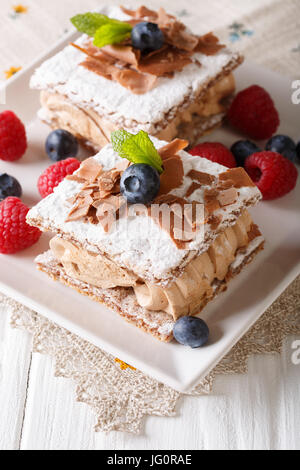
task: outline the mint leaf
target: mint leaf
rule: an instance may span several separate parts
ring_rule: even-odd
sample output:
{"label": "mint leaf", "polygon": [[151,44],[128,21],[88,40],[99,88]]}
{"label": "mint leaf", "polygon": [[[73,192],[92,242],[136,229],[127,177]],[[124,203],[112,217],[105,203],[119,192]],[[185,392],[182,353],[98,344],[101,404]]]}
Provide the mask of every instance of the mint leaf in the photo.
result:
{"label": "mint leaf", "polygon": [[102,47],[108,44],[113,44],[121,42],[129,36],[129,34],[132,30],[132,26],[128,23],[120,21],[99,13],[86,13],[77,15],[71,18],[71,22],[77,29],[79,31],[95,38],[94,43],[97,47]]}
{"label": "mint leaf", "polygon": [[109,18],[103,14],[95,13],[86,13],[84,14],[79,14],[71,18],[71,22],[77,29],[79,31],[93,37],[98,29],[102,26],[108,22]]}
{"label": "mint leaf", "polygon": [[157,169],[159,173],[163,173],[163,162],[157,150],[146,132],[142,131],[135,135],[123,130],[112,132],[111,136],[111,140],[113,148],[122,158],[126,158],[133,163],[142,163],[147,164]]}
{"label": "mint leaf", "polygon": [[99,28],[96,32],[94,36],[94,45],[100,48],[109,45],[113,44],[120,43],[129,37],[132,30],[132,25],[125,23],[107,23]]}
{"label": "mint leaf", "polygon": [[111,140],[114,151],[118,153],[122,158],[127,158],[127,155],[124,153],[123,148],[123,143],[133,135],[124,130],[119,130],[111,133]]}

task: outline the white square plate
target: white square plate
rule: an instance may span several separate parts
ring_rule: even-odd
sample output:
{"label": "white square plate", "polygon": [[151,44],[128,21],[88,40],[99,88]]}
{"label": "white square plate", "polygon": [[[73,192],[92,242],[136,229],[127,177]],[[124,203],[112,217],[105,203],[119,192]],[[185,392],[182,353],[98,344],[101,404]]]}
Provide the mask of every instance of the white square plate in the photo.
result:
{"label": "white square plate", "polygon": [[[262,203],[252,211],[255,221],[260,227],[266,239],[266,249],[235,279],[231,282],[228,291],[206,307],[201,316],[208,324],[211,330],[210,342],[205,348],[193,350],[175,343],[167,344],[162,343],[127,323],[120,317],[103,306],[52,280],[36,270],[33,260],[36,255],[48,249],[49,237],[45,234],[37,245],[15,256],[0,255],[0,290],[34,310],[162,382],[182,392],[187,392],[209,373],[209,372],[245,333],[268,307],[300,272],[300,225],[299,214],[300,186],[299,181],[296,190],[281,199]],[[73,39],[73,34],[61,40],[52,50],[10,81],[6,91],[6,103],[0,110],[13,109],[27,124],[29,148],[25,156],[18,162],[10,164],[0,161],[0,173],[6,172],[18,178],[24,189],[23,201],[31,206],[39,200],[36,184],[39,176],[50,163],[44,151],[44,141],[50,130],[36,119],[36,113],[39,107],[39,92],[29,90],[29,79],[36,67],[49,56],[55,53]],[[299,138],[299,121],[300,107],[291,103],[292,90],[290,80],[252,64],[246,63],[236,72],[237,84],[240,89],[255,83],[265,87],[271,94],[280,113],[281,123],[280,132]],[[224,128],[213,133],[208,139],[230,145],[241,136],[228,129]]]}

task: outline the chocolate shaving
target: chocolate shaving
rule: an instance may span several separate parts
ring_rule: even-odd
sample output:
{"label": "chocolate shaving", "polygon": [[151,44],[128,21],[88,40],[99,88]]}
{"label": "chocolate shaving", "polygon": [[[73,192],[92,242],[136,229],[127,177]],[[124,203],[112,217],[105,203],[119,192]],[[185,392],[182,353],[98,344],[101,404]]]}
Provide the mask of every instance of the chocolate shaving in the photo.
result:
{"label": "chocolate shaving", "polygon": [[87,204],[83,204],[83,202],[81,200],[78,204],[73,207],[67,217],[66,222],[76,221],[81,219],[88,215],[89,210],[90,206]]}
{"label": "chocolate shaving", "polygon": [[173,190],[181,186],[183,182],[184,174],[183,164],[181,158],[175,155],[163,161],[164,171],[161,176],[160,181],[160,190],[159,195],[163,195],[168,193]]}
{"label": "chocolate shaving", "polygon": [[219,43],[219,39],[211,32],[199,37],[197,46],[194,51],[210,56],[210,55],[214,55],[226,46]]}
{"label": "chocolate shaving", "polygon": [[[133,48],[129,39],[118,45],[108,45],[98,49],[90,39],[83,47],[73,43],[70,44],[88,56],[80,65],[97,74],[107,79],[116,81],[122,86],[128,89],[135,94],[143,94],[151,90],[156,84],[158,77],[172,78],[176,71],[181,71],[185,67],[193,62],[193,56],[196,51],[208,55],[214,55],[225,46],[218,43],[218,38],[211,33],[199,37],[189,32],[183,23],[177,20],[174,16],[167,14],[162,7],[157,12],[142,6],[136,10],[132,10],[122,7],[123,11],[133,19],[128,22],[133,25],[143,21],[150,21],[158,24],[164,34],[165,42],[161,49],[142,55],[140,51]],[[197,65],[201,66],[200,61],[196,60]]]}
{"label": "chocolate shaving", "polygon": [[135,94],[143,94],[151,90],[155,85],[158,78],[152,75],[148,75],[132,70],[126,68],[122,69],[116,66],[109,64],[104,61],[88,57],[85,61],[80,64],[89,70],[107,79],[115,81]]}
{"label": "chocolate shaving", "polygon": [[[169,234],[172,240],[179,249],[184,249],[186,244],[187,240],[183,240],[183,234],[186,229],[184,226],[185,221],[183,211],[184,204],[188,204],[188,201],[177,197],[173,195],[166,194],[161,196],[157,197],[153,203],[155,205],[160,205],[158,212],[155,212],[153,207],[149,207],[148,211],[148,215],[164,230]],[[164,209],[163,205],[167,205],[169,208],[167,213]],[[192,230],[190,225],[187,230]]]}
{"label": "chocolate shaving", "polygon": [[227,171],[220,174],[219,175],[219,181],[222,182],[230,180],[233,182],[233,186],[236,188],[247,187],[255,187],[255,185],[249,176],[243,168],[237,167],[238,168],[234,168],[227,170]]}
{"label": "chocolate shaving", "polygon": [[102,166],[95,158],[91,157],[82,162],[82,163],[79,169],[76,173],[76,176],[83,179],[87,182],[91,183],[96,180],[102,171]]}
{"label": "chocolate shaving", "polygon": [[104,200],[101,200],[94,202],[93,207],[97,208],[96,209],[96,217],[106,233],[109,232],[113,225],[116,221],[118,217],[118,213],[121,207],[125,202],[121,195],[117,196],[110,195],[110,197]]}
{"label": "chocolate shaving", "polygon": [[98,179],[98,183],[100,191],[110,193],[113,189],[117,181],[120,177],[120,171],[114,169],[102,173],[99,177]]}
{"label": "chocolate shaving", "polygon": [[198,37],[192,34],[187,32],[181,22],[176,21],[171,24],[170,23],[166,29],[166,27],[162,27],[166,42],[170,45],[180,50],[183,50],[194,54],[196,48],[198,47],[198,43],[199,41]]}
{"label": "chocolate shaving", "polygon": [[224,190],[228,189],[232,187],[234,187],[234,181],[230,179],[226,180],[217,182],[217,189],[220,190]]}
{"label": "chocolate shaving", "polygon": [[144,6],[140,6],[137,10],[131,10],[123,6],[120,6],[121,10],[126,14],[133,17],[138,19],[145,18],[155,20],[157,20],[158,16],[157,12],[153,10],[151,10]]}
{"label": "chocolate shaving", "polygon": [[[191,241],[195,236],[197,228],[203,221],[197,221],[197,207],[199,203],[195,201],[191,204],[187,200],[171,194],[164,194],[156,198],[152,206],[148,208],[148,215],[164,230],[169,234],[172,240],[179,249],[184,249],[187,243]],[[164,205],[168,206],[167,213]],[[157,204],[159,208],[155,207]]]}
{"label": "chocolate shaving", "polygon": [[186,193],[186,197],[190,197],[196,190],[201,188],[201,184],[194,182],[193,182],[188,189]]}
{"label": "chocolate shaving", "polygon": [[116,80],[124,87],[128,89],[135,94],[143,94],[149,91],[155,87],[157,80],[156,76],[144,73],[140,73],[136,71],[132,70],[120,70],[116,76]]}
{"label": "chocolate shaving", "polygon": [[204,194],[204,198],[205,202],[206,202],[217,199],[218,195],[219,195],[219,191],[215,188],[211,188],[209,189],[205,189]]}
{"label": "chocolate shaving", "polygon": [[139,62],[138,70],[143,73],[154,75],[157,77],[163,77],[165,76],[172,77],[175,71],[182,71],[184,67],[192,63],[191,55],[173,47],[169,47],[169,48],[159,51],[153,56],[146,56]]}
{"label": "chocolate shaving", "polygon": [[212,189],[207,189],[204,191],[205,211],[206,217],[212,214],[217,210],[220,208],[220,204],[217,198],[218,198],[219,192],[216,188],[210,188]]}
{"label": "chocolate shaving", "polygon": [[68,222],[83,219],[93,224],[100,223],[103,225],[105,231],[109,231],[110,227],[118,216],[119,210],[124,201],[120,193],[120,180],[122,172],[131,164],[125,160],[117,164],[117,168],[112,169],[108,171],[103,171],[103,166],[93,157],[84,161],[79,169],[76,173],[84,184],[79,192],[69,201],[73,206],[66,220]]}
{"label": "chocolate shaving", "polygon": [[80,183],[85,183],[85,179],[80,177],[75,173],[75,174],[70,175],[66,176],[65,180],[66,179],[72,181],[74,181]]}
{"label": "chocolate shaving", "polygon": [[237,201],[238,195],[236,188],[231,188],[224,190],[219,193],[217,199],[221,206],[225,206],[233,204]]}
{"label": "chocolate shaving", "polygon": [[159,155],[161,156],[162,160],[164,160],[175,155],[180,151],[185,149],[189,144],[190,143],[186,140],[185,140],[177,138],[171,142],[167,144],[159,149],[158,150]]}
{"label": "chocolate shaving", "polygon": [[216,210],[220,209],[220,204],[217,199],[213,199],[208,201],[205,203],[205,212],[206,216],[213,214]]}
{"label": "chocolate shaving", "polygon": [[213,175],[195,170],[191,170],[188,174],[187,176],[194,180],[198,181],[201,185],[210,185],[214,183],[216,178]]}
{"label": "chocolate shaving", "polygon": [[131,46],[125,45],[108,45],[101,48],[101,51],[106,54],[110,57],[122,62],[133,66],[137,68],[141,57],[141,53],[139,49],[135,49]]}

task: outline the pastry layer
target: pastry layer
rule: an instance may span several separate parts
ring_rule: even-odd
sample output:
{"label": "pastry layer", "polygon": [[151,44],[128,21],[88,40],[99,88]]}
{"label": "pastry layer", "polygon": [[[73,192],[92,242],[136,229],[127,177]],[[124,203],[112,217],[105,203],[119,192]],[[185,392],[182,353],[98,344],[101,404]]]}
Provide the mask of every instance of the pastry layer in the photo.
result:
{"label": "pastry layer", "polygon": [[[228,97],[235,91],[235,83],[233,75],[230,74],[221,78],[203,94],[192,103],[178,112],[172,121],[166,123],[166,127],[159,126],[155,136],[160,139],[170,141],[175,137],[179,137],[188,140],[192,146],[199,137],[222,122],[226,112],[229,102]],[[62,128],[67,130],[96,150],[100,150],[104,146],[110,142],[110,136],[112,132],[118,129],[118,126],[110,120],[109,116],[100,116],[95,110],[87,108],[81,108],[80,105],[75,104],[68,98],[57,93],[46,91],[41,91],[41,103],[42,107],[39,113],[40,119],[51,125],[52,128]]]}
{"label": "pastry layer", "polygon": [[[53,278],[75,289],[80,293],[88,296],[94,300],[104,304],[109,308],[118,313],[128,321],[146,332],[151,334],[162,341],[168,342],[172,340],[174,321],[171,315],[161,311],[151,311],[140,306],[137,302],[133,288],[119,287],[108,289],[102,289],[85,282],[77,280],[67,275],[62,265],[56,259],[50,250],[44,254],[39,256],[36,260],[38,268]],[[239,273],[246,264],[248,264],[263,247],[264,243],[262,237],[257,237],[249,243],[248,248],[238,250],[234,261],[230,267],[226,277],[223,281],[216,280],[210,293],[204,298],[202,303],[199,307],[198,313],[219,293],[227,289],[228,282]]]}
{"label": "pastry layer", "polygon": [[[109,122],[118,128],[122,127],[135,131],[142,129],[152,135],[159,135],[183,110],[188,108],[194,103],[201,100],[208,90],[212,86],[221,78],[229,74],[242,62],[243,58],[238,54],[224,48],[214,55],[209,56],[201,53],[196,53],[192,56],[193,62],[181,71],[175,73],[171,79],[162,77],[158,78],[157,85],[151,90],[141,95],[135,95],[118,83],[98,75],[80,65],[87,56],[79,50],[71,46],[67,46],[64,50],[48,60],[36,70],[31,80],[31,87],[37,89],[57,94],[66,98],[73,104],[84,110],[92,110],[101,118],[109,117]],[[131,19],[119,7],[106,7],[101,9],[101,12],[111,17],[125,21]],[[78,46],[83,46],[88,38],[84,35],[77,42]]]}

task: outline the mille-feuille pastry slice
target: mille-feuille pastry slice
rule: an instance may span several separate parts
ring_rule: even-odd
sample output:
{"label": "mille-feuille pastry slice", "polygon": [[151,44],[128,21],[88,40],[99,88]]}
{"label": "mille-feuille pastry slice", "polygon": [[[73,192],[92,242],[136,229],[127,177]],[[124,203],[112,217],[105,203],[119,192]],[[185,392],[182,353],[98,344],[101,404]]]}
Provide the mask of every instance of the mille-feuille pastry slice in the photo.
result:
{"label": "mille-feuille pastry slice", "polygon": [[178,139],[170,143],[151,138],[143,131],[134,136],[123,130],[112,135],[112,143],[103,148],[96,156],[84,161],[78,171],[64,180],[53,193],[29,211],[27,222],[43,230],[55,233],[48,252],[39,256],[36,261],[39,269],[117,312],[127,320],[163,341],[171,340],[174,325],[179,318],[198,314],[208,302],[227,287],[229,281],[263,248],[264,240],[247,209],[257,204],[262,195],[242,167],[230,169],[197,156],[192,156],[183,150],[189,143]]}
{"label": "mille-feuille pastry slice", "polygon": [[191,146],[203,135],[221,124],[225,116],[235,89],[233,70],[241,64],[243,57],[222,45],[214,34],[204,31],[199,35],[191,33],[186,26],[173,16],[167,14],[162,7],[157,12],[142,6],[134,11],[122,7],[106,6],[97,13],[78,15],[71,20],[80,31],[87,33],[41,65],[35,72],[31,80],[31,87],[41,91],[41,103],[40,118],[54,128],[60,128],[68,130],[82,141],[97,150],[109,143],[111,132],[122,127],[133,133],[143,130],[156,137],[168,141],[178,137],[189,140]]}

